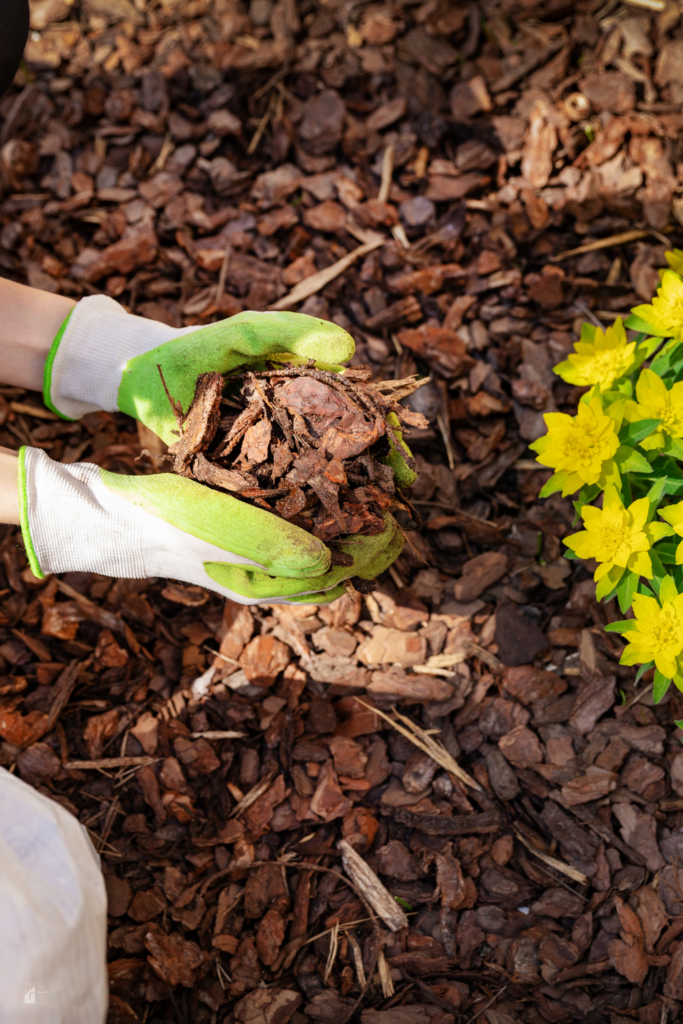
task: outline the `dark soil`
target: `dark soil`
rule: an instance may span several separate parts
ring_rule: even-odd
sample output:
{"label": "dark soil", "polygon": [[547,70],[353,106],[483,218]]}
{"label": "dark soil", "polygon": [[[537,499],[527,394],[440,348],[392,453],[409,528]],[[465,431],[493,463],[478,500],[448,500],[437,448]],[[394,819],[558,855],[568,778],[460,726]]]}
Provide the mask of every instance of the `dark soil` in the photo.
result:
{"label": "dark soil", "polygon": [[[650,681],[619,665],[621,641],[602,628],[619,610],[596,604],[589,568],[561,557],[574,512],[568,499],[537,500],[547,474],[526,449],[542,432],[544,411],[574,411],[579,392],[552,374],[588,317],[605,325],[653,292],[665,247],[681,246],[683,28],[677,3],[536,2],[359,4],[212,0],[36,0],[24,67],[0,108],[0,267],[6,276],[76,297],[105,292],[136,313],[177,326],[206,324],[244,309],[291,308],[340,323],[357,339],[356,365],[369,364],[374,381],[433,378],[405,402],[429,422],[407,432],[420,474],[409,498],[426,525],[395,512],[411,542],[372,595],[348,594],[330,607],[242,607],[177,582],[114,580],[80,572],[39,582],[30,575],[17,530],[0,533],[0,762],[79,816],[101,854],[110,900],[110,1024],[177,1022],[440,1024],[580,1021],[654,1024],[677,1019],[683,999],[683,894],[677,873],[683,847],[683,756],[675,720],[683,717],[679,692],[652,706]],[[65,463],[86,459],[119,473],[163,472],[164,445],[126,416],[95,412],[76,423],[58,421],[35,394],[1,387],[0,445],[35,444]],[[372,870],[375,889],[408,916],[396,932],[337,842],[345,838]]]}

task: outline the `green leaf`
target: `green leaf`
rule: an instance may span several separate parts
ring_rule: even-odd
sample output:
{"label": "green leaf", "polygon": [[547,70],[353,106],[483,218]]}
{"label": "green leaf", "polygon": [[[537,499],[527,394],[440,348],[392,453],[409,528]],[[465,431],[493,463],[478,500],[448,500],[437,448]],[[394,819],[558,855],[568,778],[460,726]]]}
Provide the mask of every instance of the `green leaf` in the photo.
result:
{"label": "green leaf", "polygon": [[539,493],[539,498],[546,498],[559,491],[561,491],[568,477],[567,472],[556,472],[544,485]]}
{"label": "green leaf", "polygon": [[607,604],[615,598],[617,594],[617,588],[613,587],[610,591],[603,596],[597,598],[597,587],[596,590],[596,599],[601,600],[602,602]]}
{"label": "green leaf", "polygon": [[677,589],[673,578],[667,574],[661,579],[659,596],[661,602],[673,602],[678,595]]}
{"label": "green leaf", "polygon": [[631,607],[633,600],[638,588],[639,576],[632,572],[624,574],[617,587],[617,596],[621,612],[624,613]]}
{"label": "green leaf", "polygon": [[669,438],[665,447],[665,452],[677,459],[683,461],[683,444],[679,439]]}
{"label": "green leaf", "polygon": [[621,443],[630,445],[642,440],[651,434],[659,427],[661,420],[657,419],[646,419],[631,423],[625,424],[619,432],[619,439]]}
{"label": "green leaf", "polygon": [[609,600],[612,594],[618,591],[618,584],[625,572],[624,567],[614,566],[609,572],[598,581],[596,588],[596,598],[598,601]]}
{"label": "green leaf", "polygon": [[394,896],[395,901],[399,903],[403,907],[409,911],[413,909],[411,904],[402,898],[397,896]]}
{"label": "green leaf", "polygon": [[627,507],[634,501],[631,484],[642,484],[643,480],[633,480],[633,482],[629,476],[624,476],[622,479],[622,495],[621,495],[623,504]]}
{"label": "green leaf", "polygon": [[666,336],[651,325],[641,318],[631,313],[625,321],[624,323],[626,327],[632,330],[636,330],[653,336],[662,337]]}
{"label": "green leaf", "polygon": [[575,552],[568,548],[563,552],[563,557],[568,560],[575,560],[580,561],[579,556]]}
{"label": "green leaf", "polygon": [[647,671],[654,667],[654,662],[653,661],[643,664],[639,667],[636,676],[635,681],[636,685]]}
{"label": "green leaf", "polygon": [[635,619],[627,619],[611,623],[608,623],[604,628],[606,632],[614,632],[622,634],[626,632],[634,631],[637,627],[637,623]]}
{"label": "green leaf", "polygon": [[642,454],[631,447],[622,444],[618,449],[614,457],[621,473],[628,473],[632,472],[647,473],[651,473],[651,466],[649,462]]}
{"label": "green leaf", "polygon": [[584,504],[590,503],[597,497],[600,492],[600,487],[597,485],[586,485],[579,491],[579,500]]}
{"label": "green leaf", "polygon": [[664,493],[668,478],[664,476],[655,481],[647,495],[651,508],[656,508]]}
{"label": "green leaf", "polygon": [[666,541],[657,545],[656,552],[663,565],[667,565],[676,566],[676,551],[678,546],[677,542]]}
{"label": "green leaf", "polygon": [[637,346],[636,351],[636,363],[635,368],[639,367],[643,361],[652,357],[663,341],[662,336],[653,336],[646,338],[641,334],[634,340]]}
{"label": "green leaf", "polygon": [[673,587],[673,581],[666,571],[655,551],[652,548],[649,552],[653,570],[653,579],[649,582],[652,584],[656,581],[658,593],[663,581],[668,579]]}
{"label": "green leaf", "polygon": [[662,343],[662,336],[650,336],[642,333],[633,339],[637,347],[636,350],[639,356],[641,352],[645,352],[645,357],[650,358],[656,350]]}
{"label": "green leaf", "polygon": [[676,361],[678,357],[677,349],[680,344],[677,339],[672,338],[667,341],[658,356],[653,361],[650,367],[657,375],[662,376],[667,372],[672,361]]}
{"label": "green leaf", "polygon": [[627,379],[623,380],[616,385],[621,397],[625,397],[631,399],[633,396],[633,385],[631,380]]}
{"label": "green leaf", "polygon": [[630,395],[625,394],[621,389],[630,385],[630,381],[623,381],[613,387],[616,388],[605,393],[601,395],[604,406],[610,406],[617,401],[623,401],[625,397],[630,397]]}
{"label": "green leaf", "polygon": [[663,698],[668,690],[672,680],[667,678],[657,669],[655,669],[653,692],[653,700],[654,704],[658,704]]}
{"label": "green leaf", "polygon": [[649,586],[641,580],[638,586],[638,593],[650,597],[657,597],[659,592],[659,585],[657,581],[653,580],[649,581]]}

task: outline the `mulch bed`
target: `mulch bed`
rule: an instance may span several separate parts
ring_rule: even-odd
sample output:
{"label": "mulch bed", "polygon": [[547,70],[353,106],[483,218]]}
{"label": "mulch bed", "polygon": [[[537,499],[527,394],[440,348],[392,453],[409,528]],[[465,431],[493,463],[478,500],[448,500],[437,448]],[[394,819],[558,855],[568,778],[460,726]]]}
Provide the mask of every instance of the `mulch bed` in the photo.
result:
{"label": "mulch bed", "polygon": [[[423,523],[396,512],[410,542],[373,594],[348,593],[332,606],[239,607],[200,588],[163,580],[114,580],[83,572],[36,581],[14,528],[0,532],[0,762],[77,815],[101,854],[110,900],[110,1023],[264,1021],[276,1024],[450,1024],[572,1021],[656,1024],[677,1018],[683,998],[683,894],[677,871],[683,848],[683,754],[674,720],[683,718],[683,699],[676,691],[653,707],[650,681],[619,665],[621,640],[602,629],[619,611],[596,603],[588,569],[562,558],[562,537],[573,529],[571,501],[537,496],[547,476],[526,448],[542,432],[544,411],[574,411],[580,392],[552,375],[587,317],[605,324],[652,294],[665,247],[682,243],[683,28],[676,3],[564,2],[365,4],[210,0],[36,0],[24,67],[0,108],[0,268],[9,277],[76,297],[105,292],[136,313],[177,326],[206,324],[244,309],[294,308],[346,326],[376,380],[432,377],[404,403],[429,423],[407,432],[421,473],[410,498]],[[56,420],[35,394],[0,386],[0,445],[32,444],[65,463],[84,459],[121,473],[163,472],[164,445],[124,415],[91,413],[75,424]]]}

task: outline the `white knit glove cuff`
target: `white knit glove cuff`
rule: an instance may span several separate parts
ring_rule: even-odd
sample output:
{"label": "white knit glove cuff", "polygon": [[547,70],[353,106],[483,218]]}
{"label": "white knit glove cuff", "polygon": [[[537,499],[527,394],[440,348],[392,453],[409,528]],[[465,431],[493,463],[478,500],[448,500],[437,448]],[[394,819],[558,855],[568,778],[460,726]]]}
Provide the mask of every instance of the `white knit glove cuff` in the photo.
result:
{"label": "white knit glove cuff", "polygon": [[52,461],[42,450],[26,447],[20,452],[20,501],[23,536],[32,570],[37,576],[74,571],[94,572],[111,577],[138,578],[163,577],[209,588],[239,603],[256,604],[258,600],[248,599],[216,584],[204,570],[204,562],[228,561],[234,564],[257,565],[254,561],[232,553],[200,539],[150,514],[131,502],[113,493],[102,481],[100,467],[86,463],[66,465]]}
{"label": "white knit glove cuff", "polygon": [[128,314],[119,303],[109,297],[98,295],[80,299],[54,341],[45,368],[44,397],[47,405],[62,417],[77,419],[89,412],[100,410],[112,412],[118,410],[118,393],[124,369],[130,359],[147,352],[180,335],[195,331],[197,327],[173,328],[159,322]]}

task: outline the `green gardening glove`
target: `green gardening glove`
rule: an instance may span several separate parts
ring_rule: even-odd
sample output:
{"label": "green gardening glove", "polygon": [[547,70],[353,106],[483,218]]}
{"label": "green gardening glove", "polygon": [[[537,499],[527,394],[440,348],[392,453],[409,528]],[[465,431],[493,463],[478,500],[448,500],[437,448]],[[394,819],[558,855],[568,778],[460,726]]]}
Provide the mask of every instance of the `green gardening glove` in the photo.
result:
{"label": "green gardening glove", "polygon": [[[48,359],[45,376],[45,400],[60,416],[75,418],[95,409],[120,410],[136,417],[170,445],[177,440],[177,423],[158,370],[160,365],[170,394],[188,411],[199,375],[211,371],[225,373],[244,363],[279,354],[291,362],[314,360],[325,368],[343,371],[341,364],[352,356],[355,344],[348,333],[332,323],[296,313],[246,312],[208,327],[177,329],[127,314],[118,303],[101,295],[79,301],[60,331]],[[148,516],[164,521],[175,532],[167,538],[161,563],[144,554],[145,575],[170,576],[210,587],[237,600],[250,602],[306,599],[331,600],[342,592],[341,581],[353,575],[371,579],[398,557],[404,538],[390,516],[381,535],[349,538],[346,550],[354,556],[354,566],[329,568],[331,555],[323,543],[290,523],[246,503],[187,479],[166,474],[153,477],[121,477],[90,466],[97,474],[89,481],[106,507],[109,495],[116,497],[116,515],[126,521],[115,533],[132,529],[131,515],[136,519],[134,534],[144,534],[143,551],[152,550],[160,530]],[[48,536],[46,521],[54,522],[62,532],[67,528],[43,482],[43,507],[49,510],[38,527],[35,513],[33,535]],[[126,571],[117,552],[106,558],[109,575],[138,575],[143,569],[140,561],[135,571]],[[43,554],[42,563],[56,572],[54,559]],[[388,461],[399,459],[394,470],[400,474],[402,460],[392,452]],[[105,544],[98,529],[90,545]],[[41,569],[41,558],[36,556],[34,571]],[[213,544],[213,552],[197,546]],[[45,548],[54,550],[54,539]]]}
{"label": "green gardening glove", "polygon": [[404,538],[391,516],[386,516],[384,533],[369,537],[350,537],[341,547],[354,556],[354,566],[330,568],[330,553],[322,542],[305,531],[269,513],[178,475],[130,476],[114,474],[88,463],[64,465],[53,461],[40,449],[27,447],[20,450],[19,465],[21,526],[31,567],[36,576],[73,571],[95,572],[112,577],[145,578],[162,576],[210,588],[240,603],[281,602],[290,600],[329,601],[343,593],[342,580],[355,575],[373,579],[399,555]]}
{"label": "green gardening glove", "polygon": [[176,329],[160,323],[127,314],[117,302],[104,296],[94,296],[81,300],[72,311],[54,343],[46,364],[44,396],[47,405],[61,416],[73,419],[93,410],[122,411],[136,418],[170,445],[177,439],[177,424],[159,372],[160,365],[170,394],[187,411],[192,401],[198,376],[209,371],[225,374],[240,365],[281,353],[295,361],[312,359],[342,371],[340,364],[350,359],[356,346],[346,330],[328,321],[292,312],[244,312],[209,326]]}
{"label": "green gardening glove", "polygon": [[[401,552],[404,541],[402,531],[391,515],[384,514],[385,528],[382,533],[371,536],[358,535],[344,539],[338,546],[339,550],[354,557],[353,567],[336,566],[317,578],[308,577],[303,581],[284,579],[275,580],[261,571],[223,562],[205,563],[206,573],[219,585],[235,592],[250,600],[271,600],[275,597],[307,603],[327,603],[344,594],[343,581],[356,576],[364,580],[372,580],[392,564]],[[319,590],[312,594],[310,589],[315,584]]]}

